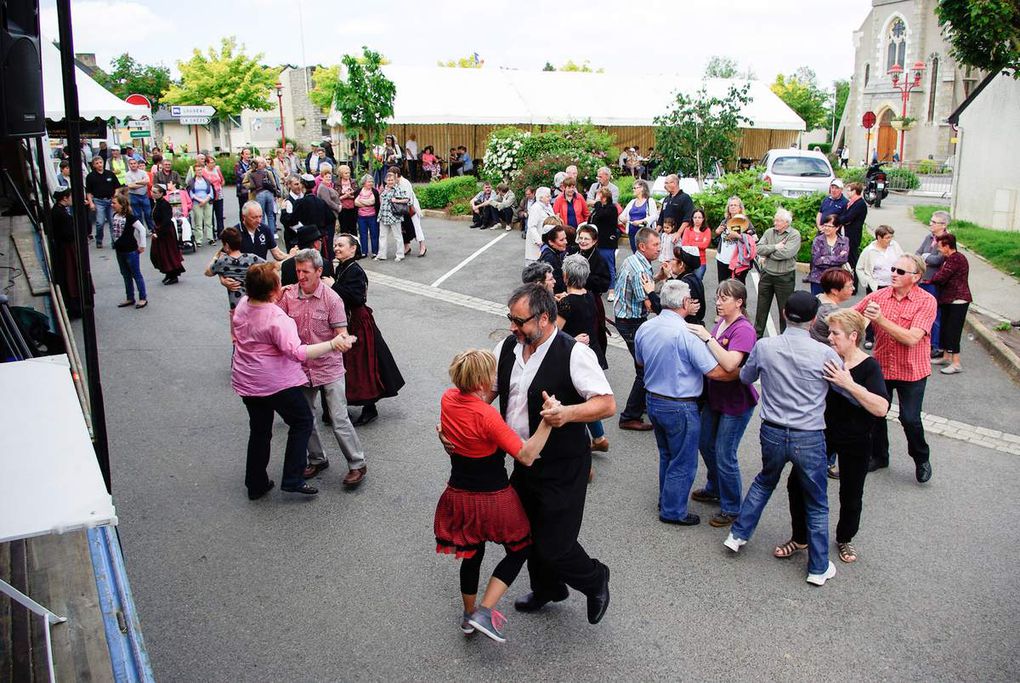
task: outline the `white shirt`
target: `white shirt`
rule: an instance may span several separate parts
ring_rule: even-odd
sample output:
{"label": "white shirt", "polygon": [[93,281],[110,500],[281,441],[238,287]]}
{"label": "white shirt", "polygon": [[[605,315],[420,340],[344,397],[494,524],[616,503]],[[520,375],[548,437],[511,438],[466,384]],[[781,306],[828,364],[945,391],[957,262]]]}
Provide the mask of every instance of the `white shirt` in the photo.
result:
{"label": "white shirt", "polygon": [[[526,440],[531,437],[529,421],[527,393],[556,334],[551,334],[525,362],[523,358],[524,346],[516,342],[514,352],[515,359],[510,378],[510,383],[505,421],[522,439]],[[612,389],[602,369],[599,365],[595,352],[582,343],[575,343],[570,356],[570,375],[574,388],[581,397],[587,400],[595,396],[612,395]],[[508,340],[504,339],[496,345],[493,352],[498,360],[504,344]],[[494,386],[494,390],[498,391],[498,386]]]}
{"label": "white shirt", "polygon": [[414,140],[405,141],[404,150],[406,158],[410,160],[416,160],[418,156],[418,151],[417,144]]}

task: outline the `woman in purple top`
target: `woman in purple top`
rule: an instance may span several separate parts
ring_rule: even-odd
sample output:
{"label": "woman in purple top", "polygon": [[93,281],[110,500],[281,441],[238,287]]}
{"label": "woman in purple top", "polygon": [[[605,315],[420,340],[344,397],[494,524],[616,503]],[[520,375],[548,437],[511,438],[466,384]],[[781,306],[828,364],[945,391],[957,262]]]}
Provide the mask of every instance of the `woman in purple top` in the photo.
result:
{"label": "woman in purple top", "polygon": [[758,400],[758,396],[754,388],[739,381],[739,370],[757,341],[754,327],[746,317],[747,290],[744,284],[734,278],[720,283],[716,293],[716,308],[720,317],[711,334],[701,325],[689,325],[690,330],[704,341],[720,365],[731,376],[726,380],[706,380],[708,401],[702,410],[699,446],[707,471],[707,485],[691,494],[694,500],[720,504],[720,512],[708,521],[714,527],[727,527],[735,521],[740,509],[742,485],[737,455],[738,446]]}
{"label": "woman in purple top", "polygon": [[351,345],[343,335],[319,344],[303,345],[298,336],[296,324],[275,302],[283,293],[275,264],[261,263],[250,267],[245,278],[246,296],[237,304],[232,321],[235,344],[232,365],[232,385],[248,410],[250,431],[248,440],[245,482],[250,500],[261,498],[275,486],[267,474],[273,425],[274,413],[279,414],[289,427],[281,487],[283,491],[314,495],[319,491],[303,482],[308,443],[313,425],[312,413],[300,388],[308,382],[301,363],[332,352],[348,350]]}
{"label": "woman in purple top", "polygon": [[838,234],[841,227],[835,214],[831,214],[823,218],[819,233],[815,238],[812,244],[810,271],[808,278],[811,288],[811,293],[816,296],[822,293],[821,274],[830,268],[843,268],[849,261],[849,243],[847,238]]}

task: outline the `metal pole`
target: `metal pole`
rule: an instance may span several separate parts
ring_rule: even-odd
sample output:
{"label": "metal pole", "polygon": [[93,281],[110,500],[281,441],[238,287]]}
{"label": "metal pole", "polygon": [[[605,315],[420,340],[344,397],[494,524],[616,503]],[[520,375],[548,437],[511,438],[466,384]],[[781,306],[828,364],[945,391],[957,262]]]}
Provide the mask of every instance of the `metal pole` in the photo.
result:
{"label": "metal pole", "polygon": [[70,177],[74,223],[76,235],[76,256],[78,263],[80,293],[82,301],[82,333],[85,350],[86,368],[94,432],[94,445],[98,462],[108,492],[112,492],[108,440],[94,312],[95,305],[87,240],[89,230],[87,225],[83,181],[81,174],[80,116],[77,93],[71,18],[71,0],[56,0],[65,114],[68,129],[69,161],[72,171]]}
{"label": "metal pole", "polygon": [[277,91],[280,120],[281,134],[281,149],[285,150],[286,146],[285,130],[283,109],[282,108],[282,89],[278,87]]}

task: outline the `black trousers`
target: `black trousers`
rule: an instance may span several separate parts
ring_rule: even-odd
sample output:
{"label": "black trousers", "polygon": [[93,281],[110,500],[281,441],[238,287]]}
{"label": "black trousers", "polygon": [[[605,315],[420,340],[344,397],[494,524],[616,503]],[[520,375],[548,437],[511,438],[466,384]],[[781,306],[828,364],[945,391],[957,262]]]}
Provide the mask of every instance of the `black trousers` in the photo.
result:
{"label": "black trousers", "polygon": [[271,395],[262,397],[241,397],[248,411],[250,431],[247,450],[245,485],[250,493],[259,494],[265,491],[269,484],[267,469],[269,463],[274,414],[278,414],[289,427],[283,468],[282,487],[299,487],[304,483],[303,472],[306,466],[308,441],[313,427],[313,417],[307,401],[299,387],[292,387]]}
{"label": "black trousers", "polygon": [[567,586],[587,595],[595,593],[602,583],[604,566],[589,556],[578,541],[583,515],[591,458],[590,453],[584,457],[539,461],[528,472],[521,472],[527,468],[516,467],[511,478],[511,484],[517,492],[531,524],[533,543],[528,565],[532,591],[539,597],[550,598],[562,594]]}
{"label": "black trousers", "polygon": [[940,341],[939,346],[943,351],[954,354],[960,353],[962,334],[967,313],[970,303],[955,304],[939,304],[938,308],[941,315]]}
{"label": "black trousers", "polygon": [[[638,364],[634,359],[635,377],[624,409],[620,416],[620,420],[641,420],[646,410],[646,392],[643,378],[644,374],[644,367]],[[642,318],[636,319],[626,319],[618,318],[615,322],[615,326],[626,344],[633,358],[635,357],[635,347],[634,340],[638,329],[646,320]]]}
{"label": "black trousers", "polygon": [[[899,420],[903,428],[908,446],[908,453],[915,463],[929,462],[930,452],[925,436],[920,414],[922,406],[927,377],[916,381],[886,380],[890,401],[894,392],[898,394],[899,402]],[[882,419],[876,422],[872,435],[873,456],[879,463],[889,464],[888,420]]]}
{"label": "black trousers", "polygon": [[474,219],[474,224],[484,227],[490,227],[499,222],[500,218],[499,212],[493,206],[485,205],[487,206],[480,207]]}
{"label": "black trousers", "polygon": [[[852,541],[859,529],[865,480],[868,473],[868,466],[872,451],[871,434],[863,438],[846,441],[827,440],[828,451],[838,454],[839,472],[839,493],[840,509],[836,532],[836,543],[848,543]],[[791,474],[787,482],[787,488],[790,506],[792,533],[792,540],[800,544],[807,544],[808,536],[803,495],[799,479]]]}

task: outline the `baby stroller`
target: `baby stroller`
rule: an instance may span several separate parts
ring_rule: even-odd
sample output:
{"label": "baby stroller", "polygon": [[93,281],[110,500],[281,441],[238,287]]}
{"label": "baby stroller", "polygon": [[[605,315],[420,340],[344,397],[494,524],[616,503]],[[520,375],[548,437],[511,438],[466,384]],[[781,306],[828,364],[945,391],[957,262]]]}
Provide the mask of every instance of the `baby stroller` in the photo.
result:
{"label": "baby stroller", "polygon": [[166,198],[170,204],[173,212],[173,222],[177,232],[178,245],[183,253],[195,253],[196,249],[191,226],[187,216],[190,211],[190,199],[187,192],[176,189],[167,193]]}

